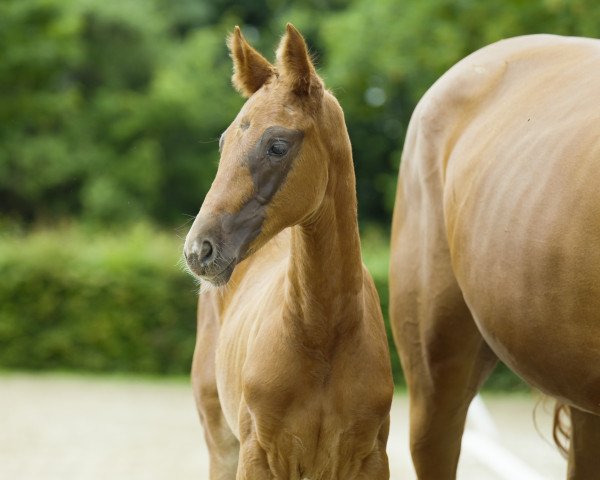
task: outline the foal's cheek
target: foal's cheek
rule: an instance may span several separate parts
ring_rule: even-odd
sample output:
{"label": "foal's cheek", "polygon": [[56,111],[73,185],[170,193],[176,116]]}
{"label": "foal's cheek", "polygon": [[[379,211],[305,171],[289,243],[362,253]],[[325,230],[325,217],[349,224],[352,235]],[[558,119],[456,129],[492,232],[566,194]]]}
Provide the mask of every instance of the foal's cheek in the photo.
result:
{"label": "foal's cheek", "polygon": [[289,173],[270,205],[268,211],[272,209],[274,213],[271,215],[279,219],[278,226],[280,230],[284,228],[296,225],[300,223],[313,213],[316,203],[314,200],[314,190],[311,185],[303,184],[304,176],[299,168],[294,168]]}
{"label": "foal's cheek", "polygon": [[274,163],[267,158],[263,158],[263,163],[259,169],[257,169],[255,176],[255,186],[257,198],[263,203],[268,203],[280,188],[285,179],[285,173],[279,164]]}

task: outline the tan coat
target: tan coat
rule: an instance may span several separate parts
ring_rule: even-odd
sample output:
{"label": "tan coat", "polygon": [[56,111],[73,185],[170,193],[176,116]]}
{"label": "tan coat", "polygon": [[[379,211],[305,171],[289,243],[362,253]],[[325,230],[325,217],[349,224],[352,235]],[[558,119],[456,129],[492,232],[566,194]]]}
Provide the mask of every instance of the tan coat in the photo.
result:
{"label": "tan coat", "polygon": [[235,67],[234,84],[249,99],[222,137],[220,169],[186,240],[185,252],[190,269],[204,282],[221,286],[200,295],[198,314],[198,332],[192,375],[196,398],[211,458],[210,479],[267,480],[389,479],[386,449],[393,389],[387,345],[379,301],[372,279],[362,264],[356,213],[355,182],[350,145],[341,108],[331,93],[325,90],[310,61],[301,35],[290,25],[278,51],[278,63],[273,67],[246,43],[237,28],[230,42]]}
{"label": "tan coat", "polygon": [[600,40],[536,35],[501,41],[472,54],[448,71],[425,95],[413,114],[404,150],[394,212],[390,285],[392,324],[411,392],[411,448],[419,479],[454,479],[466,409],[498,357],[534,387],[570,405],[575,428],[570,463],[571,478],[596,478],[600,471],[600,324]]}

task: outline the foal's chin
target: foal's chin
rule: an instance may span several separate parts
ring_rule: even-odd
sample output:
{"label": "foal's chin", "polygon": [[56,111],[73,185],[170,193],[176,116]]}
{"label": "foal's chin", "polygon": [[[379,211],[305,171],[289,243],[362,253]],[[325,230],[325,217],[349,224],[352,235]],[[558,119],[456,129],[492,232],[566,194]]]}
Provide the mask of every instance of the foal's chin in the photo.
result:
{"label": "foal's chin", "polygon": [[200,293],[203,293],[212,290],[216,288],[225,286],[229,281],[230,279],[236,264],[235,260],[232,260],[220,273],[213,275],[200,275],[194,274],[199,281],[200,285]]}

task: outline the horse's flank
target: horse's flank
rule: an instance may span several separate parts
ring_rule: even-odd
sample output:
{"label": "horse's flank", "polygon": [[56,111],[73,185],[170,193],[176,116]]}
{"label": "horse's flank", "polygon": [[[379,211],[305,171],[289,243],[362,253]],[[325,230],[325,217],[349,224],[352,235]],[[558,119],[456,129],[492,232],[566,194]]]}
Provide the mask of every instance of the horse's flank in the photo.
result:
{"label": "horse's flank", "polygon": [[465,58],[440,78],[419,103],[412,117],[404,149],[394,212],[390,282],[391,319],[411,394],[411,440],[413,459],[419,477],[454,479],[460,446],[460,441],[468,404],[499,358],[533,386],[569,405],[574,427],[574,446],[570,452],[571,478],[595,479],[600,468],[597,446],[600,441],[600,196],[597,179],[600,168],[600,41],[544,35],[535,35],[500,41]]}

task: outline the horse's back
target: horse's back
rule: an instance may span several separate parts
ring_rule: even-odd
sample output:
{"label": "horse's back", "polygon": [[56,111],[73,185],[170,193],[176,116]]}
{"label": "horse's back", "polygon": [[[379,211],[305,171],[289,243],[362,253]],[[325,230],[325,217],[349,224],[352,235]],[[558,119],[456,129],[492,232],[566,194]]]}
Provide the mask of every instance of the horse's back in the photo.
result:
{"label": "horse's back", "polygon": [[405,194],[406,201],[423,202],[422,190],[433,190],[436,204],[423,208],[442,219],[454,275],[481,332],[496,354],[526,379],[546,391],[588,410],[600,411],[600,369],[597,362],[600,349],[600,191],[596,177],[600,167],[600,40],[537,35],[503,41],[481,50],[461,61],[435,84],[416,109],[405,149],[413,154],[404,156],[402,170],[404,189],[414,189]]}

